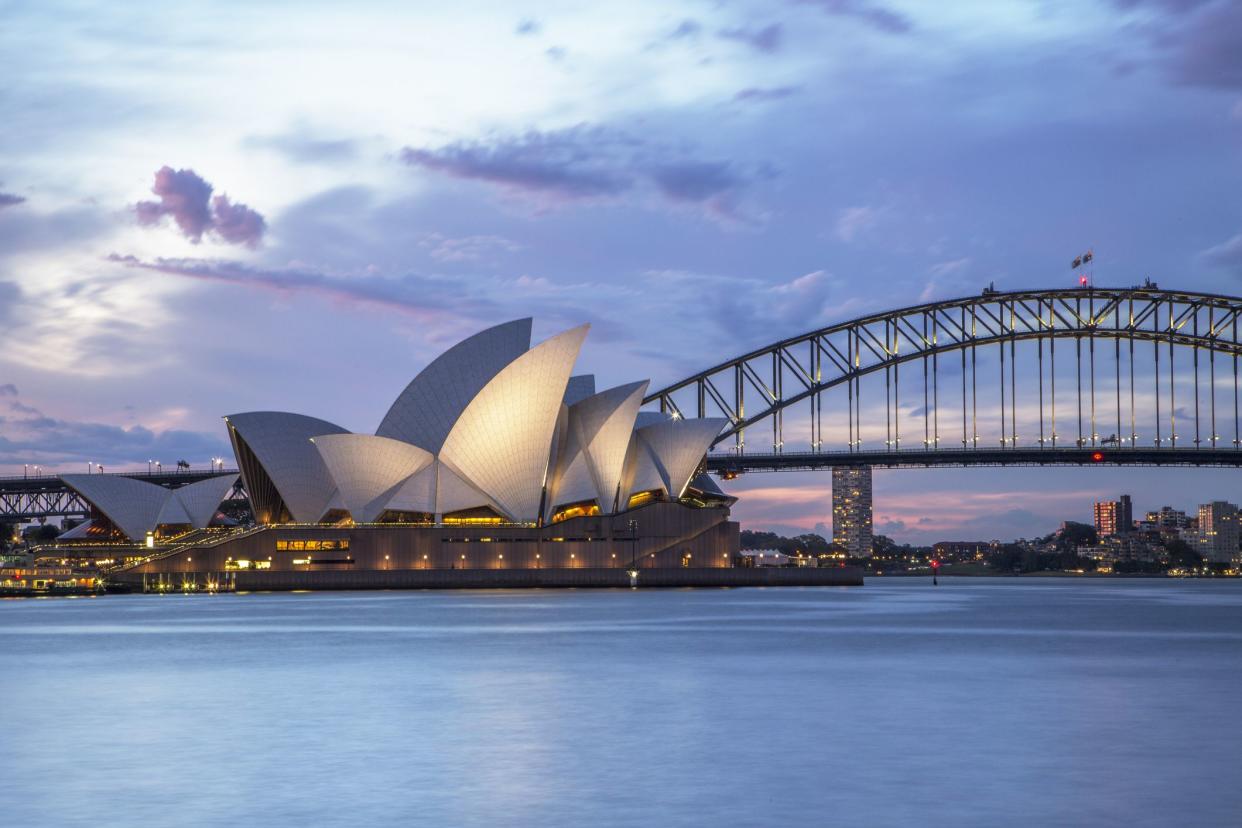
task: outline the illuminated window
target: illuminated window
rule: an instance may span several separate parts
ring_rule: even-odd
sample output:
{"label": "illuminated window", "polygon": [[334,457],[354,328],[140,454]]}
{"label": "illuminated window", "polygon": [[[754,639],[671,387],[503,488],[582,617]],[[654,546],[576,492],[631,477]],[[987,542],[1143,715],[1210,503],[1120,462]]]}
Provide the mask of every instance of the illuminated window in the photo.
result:
{"label": "illuminated window", "polygon": [[659,493],[656,491],[646,491],[637,493],[631,496],[628,501],[627,508],[632,509],[642,506],[657,500]]}
{"label": "illuminated window", "polygon": [[600,515],[598,503],[594,500],[561,505],[553,514],[550,522],[555,523],[578,517],[586,517]]}

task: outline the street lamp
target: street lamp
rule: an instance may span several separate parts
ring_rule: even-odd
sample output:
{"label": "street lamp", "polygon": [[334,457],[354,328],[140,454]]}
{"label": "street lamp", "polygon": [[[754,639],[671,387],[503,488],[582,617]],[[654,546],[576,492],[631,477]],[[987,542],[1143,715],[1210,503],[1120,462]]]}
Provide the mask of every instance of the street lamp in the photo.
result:
{"label": "street lamp", "polygon": [[148,474],[149,476],[152,472],[152,465],[154,461],[150,459],[148,461]]}
{"label": "street lamp", "polygon": [[162,463],[159,461],[155,461],[155,464],[157,473],[162,474]]}

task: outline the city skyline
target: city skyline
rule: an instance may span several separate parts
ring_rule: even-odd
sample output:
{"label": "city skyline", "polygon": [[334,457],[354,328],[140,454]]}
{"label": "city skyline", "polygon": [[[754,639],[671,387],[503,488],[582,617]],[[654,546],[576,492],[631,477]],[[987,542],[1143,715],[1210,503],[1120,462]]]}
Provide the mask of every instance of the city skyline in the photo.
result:
{"label": "city skyline", "polygon": [[[1237,72],[1239,9],[1226,3],[1101,2],[1094,4],[966,4],[932,12],[913,3],[640,4],[613,11],[467,5],[430,14],[377,3],[347,14],[322,5],[287,12],[222,5],[218,17],[99,8],[71,14],[53,4],[7,11],[0,65],[13,80],[0,157],[0,471],[20,474],[23,463],[79,473],[88,462],[135,469],[149,458],[198,462],[230,454],[221,414],[255,408],[315,412],[360,432],[410,373],[467,332],[541,309],[537,338],[588,321],[595,332],[580,362],[607,386],[641,375],[657,386],[774,339],[874,311],[997,288],[1068,286],[1070,258],[1093,247],[1096,282],[1117,287],[1156,278],[1165,287],[1237,294],[1242,260],[1238,141],[1242,139],[1242,78]],[[947,469],[875,471],[875,532],[906,541],[1029,536],[1115,491],[1129,491],[1138,502],[1188,509],[1213,499],[1238,500],[1225,469]],[[724,484],[745,527],[807,531],[832,524],[829,474],[749,474]],[[340,60],[335,43],[365,37],[373,47]],[[364,351],[403,355],[359,369]]]}

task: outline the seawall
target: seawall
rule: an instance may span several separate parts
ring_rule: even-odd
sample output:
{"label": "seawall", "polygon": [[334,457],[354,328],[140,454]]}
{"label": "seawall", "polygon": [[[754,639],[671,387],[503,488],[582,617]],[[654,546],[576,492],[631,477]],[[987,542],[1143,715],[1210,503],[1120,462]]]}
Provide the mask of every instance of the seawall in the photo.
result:
{"label": "seawall", "polygon": [[[469,569],[329,571],[292,572],[288,571],[186,572],[162,576],[146,575],[146,587],[153,590],[161,580],[169,591],[181,591],[184,584],[194,583],[196,589],[205,589],[210,581],[223,589],[245,591],[412,589],[567,588],[627,588],[631,586],[630,573],[620,568],[551,568],[547,569]],[[638,583],[639,588],[821,586],[862,586],[864,573],[859,567],[791,568],[759,567],[730,567],[726,568],[646,568],[639,570]],[[120,585],[140,589],[144,588],[144,575],[127,571],[110,579]]]}

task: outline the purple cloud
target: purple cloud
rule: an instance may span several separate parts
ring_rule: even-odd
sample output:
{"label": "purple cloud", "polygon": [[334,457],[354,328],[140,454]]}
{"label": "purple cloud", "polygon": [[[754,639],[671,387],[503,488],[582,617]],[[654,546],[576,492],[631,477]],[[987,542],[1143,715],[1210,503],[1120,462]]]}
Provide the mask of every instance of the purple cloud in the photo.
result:
{"label": "purple cloud", "polygon": [[212,220],[209,203],[213,187],[190,169],[174,170],[167,165],[156,172],[152,192],[159,197],[159,201],[143,201],[136,204],[135,209],[139,222],[145,226],[157,224],[166,216],[171,216],[184,236],[197,243],[211,226]]}
{"label": "purple cloud", "polygon": [[721,38],[741,42],[762,53],[772,54],[778,51],[782,45],[783,33],[781,24],[774,23],[759,29],[752,29],[741,27],[721,30],[717,33]]}
{"label": "purple cloud", "polygon": [[652,177],[661,192],[666,196],[676,201],[701,202],[736,188],[743,183],[727,162],[699,162],[687,161],[663,165],[652,171]]}
{"label": "purple cloud", "polygon": [[140,224],[150,226],[158,224],[166,217],[172,218],[184,236],[194,243],[199,243],[205,233],[214,232],[225,242],[255,247],[261,240],[267,225],[260,214],[242,204],[230,202],[223,194],[212,199],[213,186],[191,169],[175,170],[166,165],[156,172],[152,192],[159,197],[159,201],[141,201],[134,205],[134,211]]}
{"label": "purple cloud", "polygon": [[658,146],[629,136],[617,130],[582,125],[558,131],[543,132],[531,131],[518,136],[497,139],[492,142],[460,142],[437,149],[404,148],[400,157],[407,164],[460,179],[484,181],[530,197],[563,201],[611,199],[645,185],[672,202],[701,204],[714,214],[731,215],[734,211],[724,208],[726,197],[742,189],[750,179],[728,161],[700,161],[687,158],[684,150]]}
{"label": "purple cloud", "polygon": [[765,87],[748,87],[737,92],[732,99],[736,102],[763,102],[783,99],[795,94],[800,91],[800,87],[795,86]]}
{"label": "purple cloud", "polygon": [[224,241],[233,244],[243,244],[252,248],[257,246],[266,229],[265,219],[259,213],[239,203],[230,202],[227,196],[223,194],[212,197],[212,210],[214,218],[213,229]]}
{"label": "purple cloud", "polygon": [[0,192],[0,209],[18,205],[23,203],[27,200],[24,197],[8,193]]}
{"label": "purple cloud", "polygon": [[881,31],[893,34],[907,33],[913,27],[906,17],[888,8],[859,0],[794,0],[797,4],[810,5],[818,8],[829,15],[855,18]]}
{"label": "purple cloud", "polygon": [[568,198],[584,198],[616,195],[632,186],[633,180],[615,166],[610,156],[615,153],[618,137],[606,131],[579,126],[559,131],[545,132],[530,131],[520,136],[501,139],[492,144],[459,142],[435,150],[404,148],[399,156],[405,163],[458,178],[480,180],[518,190],[538,192]]}
{"label": "purple cloud", "polygon": [[[145,261],[134,256],[111,253],[105,260],[131,268],[209,282],[240,285],[283,293],[308,292],[332,299],[387,308],[409,314],[428,322],[441,322],[445,313],[454,313],[461,294],[461,286],[454,280],[443,280],[412,275],[397,279],[369,273],[352,276],[342,276],[306,268],[263,269],[223,260],[157,258],[152,261]],[[477,296],[472,302],[475,310],[485,314],[492,306]]]}

